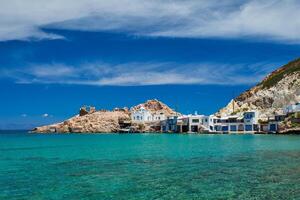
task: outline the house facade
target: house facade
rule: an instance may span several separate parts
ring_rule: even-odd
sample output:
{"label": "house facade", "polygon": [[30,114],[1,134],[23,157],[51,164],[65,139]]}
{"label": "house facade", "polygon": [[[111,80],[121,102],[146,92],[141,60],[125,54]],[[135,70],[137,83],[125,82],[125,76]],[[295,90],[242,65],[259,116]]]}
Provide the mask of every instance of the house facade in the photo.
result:
{"label": "house facade", "polygon": [[156,111],[158,112],[152,112],[148,110],[143,107],[142,107],[137,110],[131,112],[131,120],[134,122],[147,122],[158,121],[165,120],[166,118],[165,114],[162,112]]}
{"label": "house facade", "polygon": [[165,118],[167,119],[162,120],[160,124],[161,126],[161,132],[179,132],[178,126],[177,125],[178,121],[178,117],[176,116],[172,116],[170,117]]}
{"label": "house facade", "polygon": [[279,129],[279,123],[285,119],[286,117],[286,115],[284,114],[279,115],[278,113],[278,115],[270,116],[266,119],[260,121],[259,126],[259,128],[260,132],[269,133],[276,133]]}
{"label": "house facade", "polygon": [[300,112],[300,102],[299,101],[298,103],[291,105],[286,106],[284,110],[285,115],[286,114]]}
{"label": "house facade", "polygon": [[161,121],[161,131],[164,132],[170,132],[189,133],[195,133],[199,132],[208,131],[208,129],[209,117],[204,115],[199,115],[195,114],[197,115],[186,115],[178,117],[179,116],[173,116]]}
{"label": "house facade", "polygon": [[194,114],[196,115],[189,115],[187,116],[188,122],[188,132],[195,132],[208,131],[209,117],[204,115],[200,115]]}
{"label": "house facade", "polygon": [[165,114],[163,112],[159,111],[155,112],[152,114],[152,120],[155,121],[159,121],[167,119],[166,118]]}
{"label": "house facade", "polygon": [[131,120],[134,122],[142,122],[153,121],[153,117],[151,112],[143,107],[142,107],[137,110],[132,112],[131,115]]}
{"label": "house facade", "polygon": [[212,115],[209,118],[209,131],[211,132],[224,133],[254,133],[259,131],[258,116],[258,115],[257,111],[249,111],[243,113],[239,115],[235,115],[219,117]]}

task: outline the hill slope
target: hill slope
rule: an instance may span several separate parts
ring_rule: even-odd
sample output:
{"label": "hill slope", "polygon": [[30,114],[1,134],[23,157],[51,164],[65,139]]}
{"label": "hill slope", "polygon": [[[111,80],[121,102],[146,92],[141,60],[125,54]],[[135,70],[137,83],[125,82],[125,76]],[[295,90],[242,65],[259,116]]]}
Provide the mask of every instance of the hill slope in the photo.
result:
{"label": "hill slope", "polygon": [[227,115],[244,111],[249,110],[259,110],[261,117],[266,117],[275,113],[282,113],[282,108],[289,104],[293,104],[300,101],[300,58],[299,58],[281,67],[270,74],[261,82],[249,90],[243,93],[234,99],[225,107],[220,110],[217,114],[220,115]]}

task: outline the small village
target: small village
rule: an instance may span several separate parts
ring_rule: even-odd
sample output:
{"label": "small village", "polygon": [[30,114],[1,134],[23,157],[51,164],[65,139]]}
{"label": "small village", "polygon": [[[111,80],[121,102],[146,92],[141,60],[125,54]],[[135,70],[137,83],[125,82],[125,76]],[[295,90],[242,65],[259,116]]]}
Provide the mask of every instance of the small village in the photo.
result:
{"label": "small village", "polygon": [[153,99],[132,107],[130,109],[126,107],[122,108],[116,108],[111,111],[107,110],[97,110],[92,106],[84,106],[79,109],[79,114],[69,119],[59,123],[35,128],[32,132],[41,133],[193,133],[216,134],[266,134],[271,133],[275,134],[294,133],[298,133],[300,125],[300,103],[286,106],[275,114],[266,116],[266,114],[258,110],[251,110],[245,109],[237,112],[234,108],[234,103],[228,115],[220,112],[209,115],[203,115],[196,112],[193,114],[182,114],[172,109],[165,104],[155,99]]}
{"label": "small village", "polygon": [[175,114],[167,116],[162,112],[152,112],[141,106],[138,110],[131,110],[131,124],[139,125],[139,128],[135,128],[131,126],[120,130],[124,132],[132,132],[141,131],[140,127],[149,126],[151,131],[167,133],[217,133],[221,134],[234,133],[278,133],[281,128],[280,124],[288,117],[292,118],[292,123],[300,123],[300,103],[297,104],[286,106],[280,114],[276,114],[264,118],[260,117],[259,111],[254,110],[242,112],[225,116],[220,116],[213,114],[208,116],[199,114],[196,112],[193,114],[183,115],[176,112]]}

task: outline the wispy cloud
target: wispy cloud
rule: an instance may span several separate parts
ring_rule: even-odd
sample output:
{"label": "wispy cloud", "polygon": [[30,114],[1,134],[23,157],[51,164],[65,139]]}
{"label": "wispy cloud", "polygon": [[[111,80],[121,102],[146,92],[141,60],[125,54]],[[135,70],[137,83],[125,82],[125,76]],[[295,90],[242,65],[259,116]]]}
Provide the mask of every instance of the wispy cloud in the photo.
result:
{"label": "wispy cloud", "polygon": [[236,64],[198,63],[179,64],[173,63],[128,63],[115,65],[104,63],[95,63],[91,64],[84,64],[77,66],[70,66],[62,64],[42,65],[31,65],[25,68],[3,69],[1,72],[3,78],[8,78],[13,80],[17,83],[24,84],[32,84],[36,83],[47,84],[70,84],[85,85],[108,86],[130,86],[153,85],[157,85],[176,84],[180,85],[189,84],[203,84],[226,85],[242,85],[253,84],[261,80],[265,75],[278,66],[277,64],[264,63],[248,64]]}
{"label": "wispy cloud", "polygon": [[230,38],[259,38],[269,40],[274,40],[283,42],[296,43],[300,43],[300,4],[298,0],[289,0],[285,1],[273,0],[244,0],[240,1],[232,0],[225,1],[211,0],[188,0],[184,1],[176,0],[171,1],[159,0],[147,1],[149,0],[97,0],[55,0],[51,1],[43,0],[38,1],[32,0],[23,1],[15,0],[2,0],[0,10],[0,41],[18,39],[60,39],[64,37],[44,30],[45,27],[52,28],[91,31],[119,31],[131,34],[145,36],[182,37],[187,37],[200,38],[207,37]]}
{"label": "wispy cloud", "polygon": [[51,116],[47,113],[46,113],[41,116],[44,118],[50,117]]}

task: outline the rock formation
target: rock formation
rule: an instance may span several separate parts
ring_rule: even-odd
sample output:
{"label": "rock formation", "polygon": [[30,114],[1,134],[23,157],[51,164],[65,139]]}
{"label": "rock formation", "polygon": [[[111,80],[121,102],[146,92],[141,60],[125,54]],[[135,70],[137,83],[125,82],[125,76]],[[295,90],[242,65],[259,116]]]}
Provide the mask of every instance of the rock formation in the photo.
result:
{"label": "rock formation", "polygon": [[216,115],[229,115],[233,113],[237,113],[242,112],[248,110],[258,110],[261,118],[267,117],[276,113],[281,114],[283,108],[288,105],[293,104],[300,101],[300,58],[299,58],[276,70],[267,76],[262,82],[258,84],[254,87],[247,91],[243,93],[231,101],[226,107],[221,109]]}
{"label": "rock formation", "polygon": [[[121,127],[120,125],[121,121],[130,120],[130,114],[122,111],[96,111],[94,112],[88,113],[84,115],[78,115],[71,118],[63,122],[55,124],[39,127],[35,128],[32,132],[45,133],[49,133],[53,132],[62,133],[71,133],[69,132],[78,133],[103,133],[118,132]],[[79,113],[82,113],[81,109]]]}
{"label": "rock formation", "polygon": [[[149,100],[144,103],[142,103],[138,105],[131,108],[131,111],[134,111],[140,109],[142,107],[143,107],[147,110],[148,110],[153,113],[157,113],[158,112],[163,113],[167,116],[171,116],[176,114],[176,113],[176,112],[165,104],[156,99],[152,99],[154,100]],[[177,114],[181,115],[180,114],[180,113],[177,113]]]}

